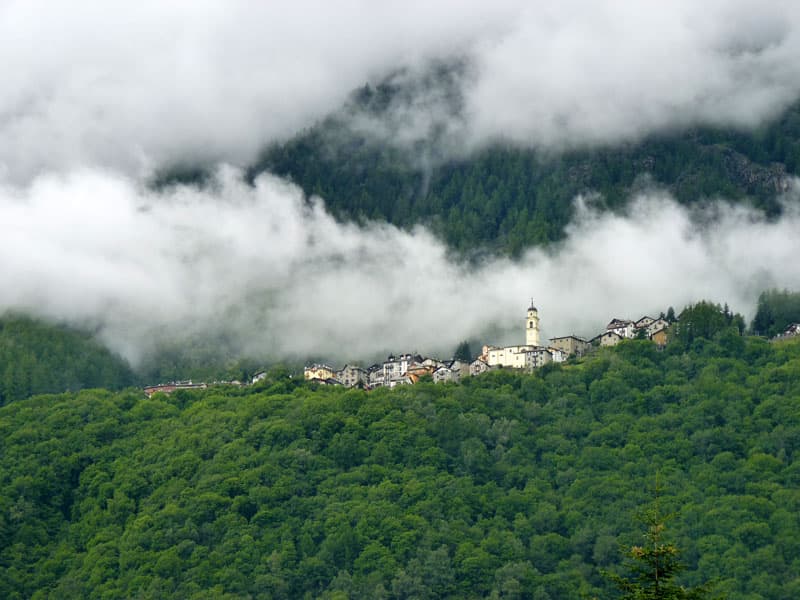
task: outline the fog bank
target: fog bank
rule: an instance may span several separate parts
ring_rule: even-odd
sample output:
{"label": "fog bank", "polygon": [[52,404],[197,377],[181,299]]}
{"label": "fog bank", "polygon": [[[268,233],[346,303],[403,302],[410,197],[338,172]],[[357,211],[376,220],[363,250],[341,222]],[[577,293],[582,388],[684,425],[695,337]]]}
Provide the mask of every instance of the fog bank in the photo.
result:
{"label": "fog bank", "polygon": [[752,316],[758,292],[772,286],[800,289],[800,215],[796,184],[783,219],[770,223],[751,211],[719,203],[705,210],[713,228],[698,229],[689,213],[661,191],[639,194],[626,215],[593,212],[582,203],[563,243],[548,250],[532,250],[519,260],[492,259],[473,267],[450,260],[443,244],[421,226],[410,233],[382,223],[363,227],[335,222],[319,198],[307,203],[298,187],[271,176],[261,176],[252,187],[243,182],[240,171],[224,166],[208,188],[178,187],[156,193],[130,178],[98,170],[78,170],[65,175],[40,176],[28,185],[0,187],[0,220],[5,226],[0,242],[0,270],[5,276],[0,292],[0,310],[21,309],[37,315],[93,327],[109,345],[136,363],[164,339],[182,339],[189,334],[225,331],[235,340],[241,355],[269,359],[312,356],[337,357],[340,361],[365,359],[391,351],[414,351],[447,357],[461,339],[475,339],[495,343],[521,341],[524,312],[531,296],[539,309],[545,335],[594,335],[613,317],[636,318],[702,299],[729,303],[731,308]]}
{"label": "fog bank", "polygon": [[[73,4],[32,0],[0,3],[0,56],[4,69],[0,95],[0,177],[24,184],[43,173],[101,166],[143,178],[166,165],[225,162],[245,166],[265,144],[292,136],[338,108],[355,88],[393,76],[415,90],[392,105],[380,120],[353,114],[352,126],[375,132],[386,141],[405,144],[442,135],[445,150],[461,153],[499,139],[547,149],[620,142],[661,130],[704,123],[750,127],[773,117],[800,96],[800,15],[793,0],[621,1],[547,3],[516,0],[378,3],[361,0],[251,3],[240,0],[114,3],[85,0]],[[434,82],[418,85],[433,64],[462,64],[446,90]]]}

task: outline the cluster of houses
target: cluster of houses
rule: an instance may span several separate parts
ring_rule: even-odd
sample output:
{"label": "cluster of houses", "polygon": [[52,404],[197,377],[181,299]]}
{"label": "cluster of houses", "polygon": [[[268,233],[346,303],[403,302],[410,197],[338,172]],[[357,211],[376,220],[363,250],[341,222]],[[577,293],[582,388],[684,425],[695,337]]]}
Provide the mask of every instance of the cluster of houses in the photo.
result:
{"label": "cluster of houses", "polygon": [[366,368],[356,365],[349,364],[338,370],[324,364],[313,364],[304,369],[304,379],[328,385],[339,385],[369,389],[417,383],[422,376],[430,376],[435,383],[456,382],[465,377],[476,376],[492,369],[509,368],[533,370],[550,363],[561,363],[572,357],[581,357],[598,346],[613,346],[626,339],[642,338],[651,340],[660,346],[666,345],[669,323],[666,319],[646,316],[636,321],[614,318],[599,335],[589,340],[572,335],[550,339],[547,346],[540,345],[539,316],[537,310],[532,301],[526,313],[525,328],[525,344],[501,347],[486,345],[479,356],[470,362],[456,359],[444,361],[433,358],[425,358],[417,354],[390,355],[384,363],[376,363]]}
{"label": "cluster of houses", "polygon": [[[663,317],[656,318],[645,316],[636,321],[614,318],[609,322],[604,331],[589,340],[573,335],[551,338],[547,347],[540,344],[538,311],[532,303],[527,310],[525,325],[525,344],[501,347],[485,345],[478,357],[470,361],[455,359],[443,361],[414,354],[391,355],[384,361],[365,368],[351,363],[338,370],[324,364],[314,364],[304,368],[304,379],[323,384],[370,389],[417,383],[422,377],[430,376],[435,383],[457,382],[466,377],[476,376],[493,369],[510,368],[530,371],[551,363],[561,363],[572,357],[581,357],[598,347],[613,346],[626,339],[649,339],[660,347],[666,346],[670,323]],[[148,397],[158,392],[167,394],[181,389],[204,389],[211,385],[244,385],[238,381],[218,381],[211,384],[188,381],[178,381],[146,387],[144,390]],[[793,323],[775,339],[800,336],[800,324]],[[256,374],[249,383],[254,384],[267,376],[265,371]]]}

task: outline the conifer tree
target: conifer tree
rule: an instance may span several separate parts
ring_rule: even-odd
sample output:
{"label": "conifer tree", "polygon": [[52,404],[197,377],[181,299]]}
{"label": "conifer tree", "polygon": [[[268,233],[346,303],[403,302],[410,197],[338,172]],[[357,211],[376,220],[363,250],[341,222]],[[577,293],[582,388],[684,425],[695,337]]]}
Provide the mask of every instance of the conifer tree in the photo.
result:
{"label": "conifer tree", "polygon": [[675,577],[685,568],[680,559],[680,553],[677,546],[665,540],[666,518],[660,512],[658,504],[658,484],[656,484],[656,496],[654,507],[645,511],[640,518],[646,528],[642,545],[634,545],[624,551],[626,562],[627,575],[607,573],[607,577],[613,581],[622,594],[621,600],[698,600],[711,599],[710,584],[705,584],[692,588],[687,588],[675,582]]}
{"label": "conifer tree", "polygon": [[463,362],[471,362],[473,358],[472,352],[469,343],[466,341],[461,341],[457,347],[454,353],[454,358]]}

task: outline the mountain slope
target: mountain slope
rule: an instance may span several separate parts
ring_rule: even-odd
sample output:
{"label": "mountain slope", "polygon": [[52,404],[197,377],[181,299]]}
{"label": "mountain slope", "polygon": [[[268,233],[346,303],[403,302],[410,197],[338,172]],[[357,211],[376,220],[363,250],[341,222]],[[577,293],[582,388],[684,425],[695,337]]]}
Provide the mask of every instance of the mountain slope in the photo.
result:
{"label": "mountain slope", "polygon": [[394,92],[368,89],[359,91],[348,108],[282,145],[271,146],[249,170],[251,178],[266,170],[285,176],[301,186],[306,193],[323,196],[329,209],[340,219],[377,219],[408,227],[420,222],[432,228],[454,249],[465,253],[478,246],[516,255],[527,247],[559,239],[572,215],[572,201],[577,193],[598,192],[607,208],[623,207],[632,192],[650,184],[666,188],[686,205],[717,197],[752,204],[774,217],[782,208],[775,198],[787,188],[790,177],[800,171],[800,103],[772,123],[754,132],[711,129],[698,129],[652,136],[635,144],[571,151],[554,155],[534,150],[496,145],[466,159],[452,161],[436,139],[420,141],[409,149],[356,132],[349,125],[351,113],[368,110],[378,120],[387,102],[381,97]]}
{"label": "mountain slope", "polygon": [[135,378],[128,364],[120,357],[112,353],[98,342],[88,333],[69,327],[53,325],[26,316],[16,315],[0,316],[0,405],[36,394],[70,391],[75,391],[86,388],[102,387],[110,389],[120,389],[134,384]]}
{"label": "mountain slope", "polygon": [[546,598],[609,597],[611,589],[598,570],[619,568],[618,543],[635,544],[640,538],[634,514],[651,501],[656,477],[662,487],[661,510],[675,515],[668,528],[689,568],[680,580],[688,586],[716,578],[716,589],[732,600],[791,598],[800,595],[800,504],[798,458],[800,450],[800,342],[771,343],[725,331],[713,340],[697,338],[686,349],[676,344],[659,353],[648,341],[630,341],[569,367],[544,369],[532,376],[500,371],[456,385],[428,384],[371,392],[313,386],[275,374],[257,387],[235,390],[218,389],[144,398],[135,393],[94,391],[27,399],[0,409],[0,595],[7,598],[45,597],[462,598]]}

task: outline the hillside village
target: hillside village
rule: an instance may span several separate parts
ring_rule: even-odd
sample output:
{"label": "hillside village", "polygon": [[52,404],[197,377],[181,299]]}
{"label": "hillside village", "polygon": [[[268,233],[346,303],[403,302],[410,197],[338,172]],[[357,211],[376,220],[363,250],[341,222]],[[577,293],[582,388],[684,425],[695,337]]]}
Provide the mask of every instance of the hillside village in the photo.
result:
{"label": "hillside village", "polygon": [[598,347],[614,346],[624,340],[637,338],[649,339],[662,348],[667,342],[668,328],[671,323],[663,316],[656,318],[644,316],[635,321],[616,318],[612,319],[601,333],[589,340],[573,335],[550,338],[548,345],[542,345],[540,338],[540,321],[538,311],[532,300],[525,317],[525,343],[520,345],[502,346],[484,345],[479,356],[470,361],[455,359],[445,361],[413,354],[390,355],[386,361],[365,368],[358,365],[348,364],[338,370],[326,364],[313,364],[304,368],[304,379],[326,385],[339,385],[369,389],[417,383],[422,377],[430,376],[435,383],[455,382],[467,377],[476,376],[493,369],[510,368],[530,371],[552,363],[561,363],[573,357],[580,357]]}
{"label": "hillside village", "polygon": [[[525,317],[525,344],[506,346],[483,345],[479,356],[471,360],[456,359],[442,360],[413,353],[390,355],[385,361],[365,367],[355,364],[346,364],[340,370],[326,364],[314,364],[304,367],[304,379],[322,385],[330,385],[369,390],[381,387],[392,388],[399,385],[412,385],[429,376],[435,383],[457,382],[464,378],[477,376],[491,370],[503,368],[532,371],[551,363],[562,363],[572,358],[579,358],[601,347],[614,346],[627,339],[648,339],[662,349],[667,343],[671,325],[678,321],[671,311],[658,317],[644,316],[635,321],[614,317],[599,334],[589,340],[573,335],[550,338],[547,345],[542,345],[540,338],[540,320],[538,311],[532,300]],[[205,389],[213,385],[226,385],[239,386],[257,383],[268,375],[262,370],[247,381],[235,381],[194,382],[190,380],[148,386],[143,389],[148,397],[156,393],[171,393],[178,390]],[[773,339],[777,340],[800,336],[800,324],[794,322]]]}

